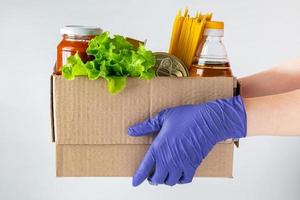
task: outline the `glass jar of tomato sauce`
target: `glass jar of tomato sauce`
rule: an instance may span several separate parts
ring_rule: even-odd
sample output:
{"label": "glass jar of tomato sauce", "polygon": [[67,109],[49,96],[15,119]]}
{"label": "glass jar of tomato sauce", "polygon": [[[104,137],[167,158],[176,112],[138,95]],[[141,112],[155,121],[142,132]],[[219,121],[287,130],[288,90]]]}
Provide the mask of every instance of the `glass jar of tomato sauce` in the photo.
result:
{"label": "glass jar of tomato sauce", "polygon": [[56,74],[61,75],[62,66],[66,64],[67,60],[68,57],[77,53],[78,53],[81,58],[83,62],[85,62],[91,59],[86,53],[86,50],[88,46],[89,41],[97,35],[101,34],[102,33],[102,29],[98,27],[84,26],[73,25],[69,25],[64,27],[60,30],[60,31],[63,38],[57,47],[57,59],[56,66],[54,72]]}

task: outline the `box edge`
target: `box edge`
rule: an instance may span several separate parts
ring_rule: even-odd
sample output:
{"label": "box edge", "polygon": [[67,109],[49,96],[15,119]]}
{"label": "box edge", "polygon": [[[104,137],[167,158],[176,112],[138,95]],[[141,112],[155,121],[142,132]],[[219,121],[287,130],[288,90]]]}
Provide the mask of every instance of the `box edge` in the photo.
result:
{"label": "box edge", "polygon": [[54,117],[54,113],[53,98],[53,73],[50,78],[50,117],[51,123],[50,121],[51,125],[51,133],[52,141],[54,144],[55,140],[55,132]]}

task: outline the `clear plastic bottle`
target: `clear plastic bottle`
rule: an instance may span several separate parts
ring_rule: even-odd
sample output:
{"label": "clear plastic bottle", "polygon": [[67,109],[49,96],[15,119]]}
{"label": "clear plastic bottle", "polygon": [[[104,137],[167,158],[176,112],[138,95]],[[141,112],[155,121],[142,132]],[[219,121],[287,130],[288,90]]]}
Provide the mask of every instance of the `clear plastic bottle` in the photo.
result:
{"label": "clear plastic bottle", "polygon": [[195,61],[190,68],[190,75],[196,77],[211,77],[222,76],[229,77],[233,76],[227,56],[226,50],[224,44],[222,43],[222,39],[224,35],[224,22],[210,21],[206,22],[204,34],[204,38],[206,38],[204,44],[199,46],[199,48],[197,52],[201,52],[200,55],[196,55]]}

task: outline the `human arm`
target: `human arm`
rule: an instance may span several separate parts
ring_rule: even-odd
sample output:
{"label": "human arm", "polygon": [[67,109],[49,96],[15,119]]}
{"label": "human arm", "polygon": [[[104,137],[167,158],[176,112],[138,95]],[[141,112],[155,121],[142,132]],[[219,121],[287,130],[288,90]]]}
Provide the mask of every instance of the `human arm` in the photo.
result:
{"label": "human arm", "polygon": [[[133,178],[133,186],[141,184],[147,177],[151,184],[162,184],[173,185],[179,183],[188,183],[192,181],[195,171],[216,143],[228,139],[245,137],[247,132],[248,136],[261,135],[300,135],[300,122],[299,118],[300,108],[300,90],[296,90],[288,93],[254,98],[243,98],[239,96],[227,99],[221,99],[202,104],[182,106],[166,109],[162,111],[156,116],[145,121],[129,127],[128,132],[130,136],[144,136],[155,132],[159,132],[153,143],[150,147],[135,174]],[[151,172],[155,169],[153,174]]]}
{"label": "human arm", "polygon": [[284,63],[277,66],[268,70],[238,79],[241,85],[241,95],[245,98],[257,97],[262,96],[278,94],[288,92],[293,90],[300,89],[300,58],[297,58]]}
{"label": "human arm", "polygon": [[248,126],[247,135],[249,136],[256,135],[300,135],[300,121],[299,123],[300,107],[300,58],[297,58],[284,63],[270,69],[250,76],[244,77],[239,79],[241,86],[241,95],[243,99],[247,114],[247,128]]}
{"label": "human arm", "polygon": [[247,115],[247,136],[256,136],[260,135],[267,136],[279,136],[300,135],[300,90],[295,90],[287,93],[251,98],[244,98],[243,100],[245,108]]}
{"label": "human arm", "polygon": [[[242,94],[243,98],[239,96],[227,99],[218,100],[203,104],[177,107],[167,109],[169,112],[162,111],[155,117],[133,126],[129,128],[129,135],[134,136],[141,136],[149,134],[159,131],[159,133],[147,152],[133,179],[133,185],[136,186],[143,182],[146,178],[153,184],[162,184],[173,185],[177,183],[186,183],[191,182],[196,169],[215,144],[220,141],[231,138],[238,138],[246,136],[246,125],[248,136],[261,135],[300,135],[300,125],[299,121],[300,107],[300,93],[299,86],[300,67],[285,64],[271,70],[248,77],[243,78],[239,80],[242,86]],[[290,91],[290,92],[283,94],[278,93]],[[150,173],[155,168],[154,174]]]}

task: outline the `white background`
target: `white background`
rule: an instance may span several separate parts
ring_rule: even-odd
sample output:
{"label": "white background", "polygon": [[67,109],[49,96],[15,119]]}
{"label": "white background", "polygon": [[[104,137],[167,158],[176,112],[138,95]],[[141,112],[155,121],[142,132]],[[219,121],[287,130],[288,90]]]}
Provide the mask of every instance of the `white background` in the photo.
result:
{"label": "white background", "polygon": [[133,0],[129,1],[73,0],[66,1],[58,0],[45,1],[23,0],[0,0],[0,67],[1,71],[0,84],[0,200],[23,199],[29,200],[104,199],[147,199],[151,200],[170,199],[174,200],[187,199],[264,199],[277,200],[281,199],[296,200],[300,199],[300,137],[261,137],[242,139],[239,149],[235,150],[234,179],[198,178],[191,184],[172,187],[161,186],[157,187],[150,186],[146,183],[136,189],[131,186],[131,178],[55,178],[54,146],[51,142],[49,112],[49,79],[56,54],[56,46],[60,40],[59,29],[66,24],[98,25],[111,32],[148,40],[148,47],[155,51],[167,51],[172,23],[177,9],[188,7],[193,11],[212,11],[214,15],[213,20],[225,20],[225,42],[234,73],[239,77],[261,71],[300,54],[300,0],[255,0],[249,1],[233,0],[181,1],[161,0],[143,1]]}

